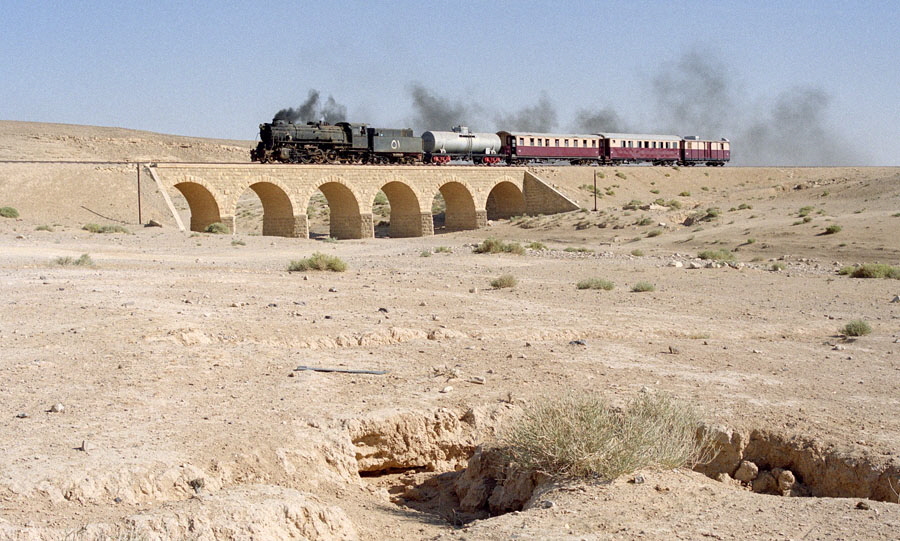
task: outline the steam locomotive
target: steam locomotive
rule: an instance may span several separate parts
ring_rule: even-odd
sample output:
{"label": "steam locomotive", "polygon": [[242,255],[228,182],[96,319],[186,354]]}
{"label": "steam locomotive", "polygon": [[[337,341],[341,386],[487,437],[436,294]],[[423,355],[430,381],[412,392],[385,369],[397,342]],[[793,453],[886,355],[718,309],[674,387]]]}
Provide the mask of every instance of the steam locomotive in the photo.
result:
{"label": "steam locomotive", "polygon": [[389,129],[373,128],[365,124],[341,122],[333,125],[322,122],[295,124],[281,119],[260,125],[260,142],[251,152],[251,160],[262,163],[275,162],[309,164],[445,164],[453,161],[489,165],[504,163],[511,165],[525,165],[535,163],[567,162],[573,165],[610,165],[630,163],[650,163],[654,165],[692,165],[722,166],[730,160],[730,142],[724,138],[717,140],[688,136],[614,133],[566,134],[502,131],[495,133],[473,133],[464,126],[457,126],[451,131],[427,131],[417,138],[411,129]]}

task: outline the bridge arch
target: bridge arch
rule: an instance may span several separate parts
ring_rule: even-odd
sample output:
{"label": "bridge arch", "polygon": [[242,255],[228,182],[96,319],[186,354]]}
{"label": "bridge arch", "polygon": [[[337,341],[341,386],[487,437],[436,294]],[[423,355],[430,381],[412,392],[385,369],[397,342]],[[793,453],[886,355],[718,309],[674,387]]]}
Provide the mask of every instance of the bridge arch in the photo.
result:
{"label": "bridge arch", "polygon": [[467,184],[457,179],[453,179],[439,186],[439,191],[445,202],[445,217],[444,226],[447,231],[478,229],[478,215],[472,190]]}
{"label": "bridge arch", "polygon": [[288,193],[288,189],[277,180],[267,176],[252,178],[249,188],[254,191],[263,206],[263,214],[262,235],[267,236],[297,237],[299,230],[304,229],[305,224],[299,224],[295,211],[295,206]]}
{"label": "bridge arch", "polygon": [[488,220],[504,219],[525,214],[526,206],[524,196],[522,190],[510,178],[506,177],[492,188],[488,195],[485,206]]}
{"label": "bridge arch", "polygon": [[[383,185],[381,189],[387,197],[390,206],[389,227],[389,235],[394,238],[423,236],[426,232],[423,222],[423,215],[419,198],[415,192],[406,182],[394,180]],[[425,213],[424,218],[430,221],[430,213]]]}
{"label": "bridge arch", "polygon": [[[203,232],[210,224],[223,221],[220,212],[220,206],[212,190],[201,180],[195,177],[187,176],[173,186],[183,195],[187,202],[190,210],[190,227],[191,231]],[[225,223],[231,229],[233,224]]]}
{"label": "bridge arch", "polygon": [[[331,176],[320,179],[316,182],[316,189],[322,192],[326,199],[329,207],[329,236],[339,239],[359,239],[373,236],[372,212],[366,213],[366,221],[360,211],[360,203],[361,199],[358,192],[342,178],[337,176]],[[313,193],[309,193],[306,198],[307,204]]]}

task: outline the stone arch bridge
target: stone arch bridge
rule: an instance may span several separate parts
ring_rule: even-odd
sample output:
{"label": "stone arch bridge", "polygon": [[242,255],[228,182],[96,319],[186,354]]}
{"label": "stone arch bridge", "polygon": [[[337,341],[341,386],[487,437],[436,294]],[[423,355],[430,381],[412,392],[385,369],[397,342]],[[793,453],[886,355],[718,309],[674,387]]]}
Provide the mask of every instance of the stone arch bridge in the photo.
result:
{"label": "stone arch bridge", "polygon": [[431,205],[435,196],[440,193],[446,202],[445,229],[450,230],[476,229],[485,226],[488,220],[527,214],[550,214],[578,209],[576,203],[525,168],[461,166],[375,166],[158,163],[147,167],[167,201],[180,227],[184,228],[168,194],[178,190],[185,198],[190,208],[190,230],[201,231],[214,222],[222,222],[235,232],[235,213],[239,198],[249,188],[256,193],[263,206],[263,235],[309,238],[309,231],[306,210],[311,197],[319,190],[326,197],[330,210],[330,236],[341,239],[374,238],[373,204],[379,189],[386,195],[391,208],[389,232],[391,237],[409,237],[434,235]]}

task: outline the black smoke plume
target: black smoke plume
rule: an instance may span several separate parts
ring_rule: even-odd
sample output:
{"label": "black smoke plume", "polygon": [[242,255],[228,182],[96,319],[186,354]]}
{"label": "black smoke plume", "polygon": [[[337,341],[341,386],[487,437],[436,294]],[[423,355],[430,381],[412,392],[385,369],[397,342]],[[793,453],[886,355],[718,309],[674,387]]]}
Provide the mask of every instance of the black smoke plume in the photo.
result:
{"label": "black smoke plume", "polygon": [[467,125],[474,130],[474,126],[469,123],[480,113],[479,107],[469,105],[459,101],[454,102],[438,96],[420,84],[415,83],[410,86],[410,94],[413,101],[414,116],[413,121],[413,127],[420,131],[429,130],[446,131],[457,125]]}
{"label": "black smoke plume", "polygon": [[310,89],[307,100],[296,109],[292,108],[282,109],[275,114],[273,120],[283,120],[296,123],[298,122],[302,123],[322,120],[330,124],[346,120],[347,112],[346,106],[337,103],[331,95],[324,103],[320,103],[320,92],[314,89]]}
{"label": "black smoke plume", "polygon": [[773,98],[748,96],[731,77],[724,62],[707,52],[688,51],[675,64],[663,66],[651,82],[661,131],[679,135],[699,135],[705,138],[729,138],[732,143],[732,162],[737,165],[844,165],[866,159],[851,148],[828,122],[827,113],[831,97],[818,87],[798,87],[783,91]]}
{"label": "black smoke plume", "polygon": [[525,107],[516,112],[505,114],[500,114],[495,117],[495,122],[501,129],[515,131],[546,132],[552,132],[557,125],[557,114],[555,106],[547,95],[543,94],[535,105]]}
{"label": "black smoke plume", "polygon": [[596,110],[581,109],[577,112],[575,121],[572,130],[577,133],[606,133],[627,132],[631,130],[623,121],[618,113],[612,107],[606,107]]}

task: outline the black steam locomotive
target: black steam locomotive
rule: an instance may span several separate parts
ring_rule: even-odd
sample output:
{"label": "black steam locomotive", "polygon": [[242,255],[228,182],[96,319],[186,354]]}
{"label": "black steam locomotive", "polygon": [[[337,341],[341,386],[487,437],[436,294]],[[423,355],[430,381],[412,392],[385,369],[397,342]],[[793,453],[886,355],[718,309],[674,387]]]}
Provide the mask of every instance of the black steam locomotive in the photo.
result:
{"label": "black steam locomotive", "polygon": [[260,142],[251,153],[251,159],[260,163],[275,162],[310,164],[336,163],[349,164],[412,164],[422,161],[423,155],[421,137],[414,137],[412,129],[382,129],[372,128],[364,124],[342,122],[332,125],[321,122],[310,122],[306,124],[295,124],[282,120],[260,125]]}

